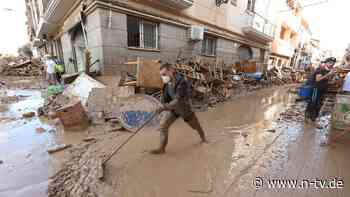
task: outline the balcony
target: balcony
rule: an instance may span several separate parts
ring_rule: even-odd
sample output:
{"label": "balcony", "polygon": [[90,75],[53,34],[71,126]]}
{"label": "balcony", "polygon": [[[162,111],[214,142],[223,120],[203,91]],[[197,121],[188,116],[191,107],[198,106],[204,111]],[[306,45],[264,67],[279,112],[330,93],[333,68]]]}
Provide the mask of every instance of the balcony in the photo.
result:
{"label": "balcony", "polygon": [[51,0],[48,2],[48,6],[44,15],[45,20],[49,21],[47,22],[55,23],[59,22],[74,5],[77,2],[73,0]]}
{"label": "balcony", "polygon": [[159,0],[159,2],[167,6],[170,6],[176,9],[183,9],[188,8],[192,6],[194,2],[194,0]]}
{"label": "balcony", "polygon": [[77,2],[73,0],[51,0],[47,1],[47,7],[44,8],[45,12],[43,16],[40,20],[38,28],[36,33],[38,38],[42,38],[44,34],[49,34],[53,32],[58,27],[57,25],[61,20],[74,5]]}
{"label": "balcony", "polygon": [[275,32],[275,25],[273,24],[268,20],[256,13],[248,12],[248,16],[247,21],[245,25],[242,30],[244,34],[251,38],[251,39],[261,41],[267,43],[272,42],[274,38]]}

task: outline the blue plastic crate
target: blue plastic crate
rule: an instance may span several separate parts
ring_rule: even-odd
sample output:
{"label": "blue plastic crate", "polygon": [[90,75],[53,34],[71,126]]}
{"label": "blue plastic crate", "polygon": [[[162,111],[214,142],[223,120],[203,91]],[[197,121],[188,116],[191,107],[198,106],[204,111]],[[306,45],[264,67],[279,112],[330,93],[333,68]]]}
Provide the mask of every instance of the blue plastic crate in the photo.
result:
{"label": "blue plastic crate", "polygon": [[255,72],[257,73],[245,73],[245,76],[249,78],[252,78],[259,81],[260,80],[262,79],[263,75],[263,73],[259,72]]}
{"label": "blue plastic crate", "polygon": [[303,85],[305,86],[300,87],[299,94],[300,97],[305,98],[311,98],[312,96],[313,91],[313,87],[308,85]]}

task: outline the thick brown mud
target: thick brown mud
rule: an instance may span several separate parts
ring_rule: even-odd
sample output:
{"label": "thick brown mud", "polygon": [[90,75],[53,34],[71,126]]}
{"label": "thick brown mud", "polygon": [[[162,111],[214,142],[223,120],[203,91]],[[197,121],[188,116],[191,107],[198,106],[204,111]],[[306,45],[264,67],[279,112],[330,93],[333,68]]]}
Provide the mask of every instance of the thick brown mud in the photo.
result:
{"label": "thick brown mud", "polygon": [[[152,197],[161,196],[173,197],[222,196],[345,196],[350,193],[348,187],[334,190],[298,189],[275,190],[266,187],[258,188],[253,184],[256,177],[273,178],[308,178],[339,177],[346,182],[350,177],[350,172],[347,167],[350,162],[347,155],[346,142],[327,147],[321,147],[320,143],[325,135],[326,129],[317,129],[311,125],[305,125],[303,121],[304,103],[294,103],[294,95],[289,93],[288,86],[262,90],[219,105],[204,112],[196,112],[206,132],[210,143],[201,145],[199,136],[179,118],[170,129],[170,136],[166,154],[157,156],[147,153],[159,144],[159,136],[156,127],[148,127],[139,134],[105,165],[103,182],[95,179],[97,170],[75,170],[77,162],[82,164],[90,158],[102,156],[110,153],[114,147],[123,142],[131,134],[127,132],[108,132],[102,128],[93,127],[83,131],[67,131],[47,120],[36,117],[28,119],[21,118],[23,113],[33,111],[44,103],[38,90],[7,90],[5,96],[23,96],[18,101],[7,103],[1,112],[0,127],[0,158],[3,162],[0,166],[0,196],[30,196],[41,197],[48,196],[49,177],[56,174],[51,185],[51,191],[59,191],[59,187],[76,188],[74,194],[79,195],[85,192],[79,187],[72,187],[76,184],[87,183],[95,196]],[[48,148],[62,143],[73,144],[72,148],[50,155],[46,152]],[[97,139],[85,147],[82,139],[87,137]],[[94,177],[86,174],[87,179],[80,179],[80,172],[93,172]],[[64,183],[66,174],[71,184]],[[330,117],[324,117],[326,122]],[[56,177],[61,173],[62,177]]]}

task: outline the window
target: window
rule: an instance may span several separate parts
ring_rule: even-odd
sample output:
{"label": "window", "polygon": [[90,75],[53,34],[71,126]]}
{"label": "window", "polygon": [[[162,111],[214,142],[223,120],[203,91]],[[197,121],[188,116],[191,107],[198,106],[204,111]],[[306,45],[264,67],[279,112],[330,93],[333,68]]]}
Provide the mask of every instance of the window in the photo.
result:
{"label": "window", "polygon": [[217,39],[215,37],[207,36],[209,35],[204,35],[204,38],[202,42],[202,53],[203,55],[214,56],[216,55],[216,43]]}
{"label": "window", "polygon": [[150,21],[145,20],[140,18],[129,16],[127,18],[127,28],[128,36],[127,34],[128,43],[128,47],[133,47],[149,49],[158,49],[158,24]]}
{"label": "window", "polygon": [[294,40],[296,38],[297,34],[293,32],[290,34],[290,40]]}
{"label": "window", "polygon": [[281,27],[280,35],[280,39],[282,39],[282,41],[285,37],[286,29],[285,27]]}
{"label": "window", "polygon": [[237,0],[231,0],[231,4],[235,6],[237,6]]}
{"label": "window", "polygon": [[247,6],[247,10],[253,12],[255,11],[255,0],[248,0]]}

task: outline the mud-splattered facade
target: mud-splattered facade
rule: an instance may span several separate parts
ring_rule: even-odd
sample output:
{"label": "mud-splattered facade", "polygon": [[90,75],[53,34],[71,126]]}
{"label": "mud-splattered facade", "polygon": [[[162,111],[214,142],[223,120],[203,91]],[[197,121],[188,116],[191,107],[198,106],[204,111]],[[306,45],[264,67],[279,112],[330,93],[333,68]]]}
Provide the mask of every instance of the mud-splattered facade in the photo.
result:
{"label": "mud-splattered facade", "polygon": [[[38,5],[43,7],[38,12],[34,30],[36,37],[33,45],[58,57],[67,64],[71,58],[80,71],[84,69],[84,51],[88,46],[92,56],[92,62],[99,60],[97,67],[101,69],[105,74],[116,73],[127,69],[122,63],[140,58],[160,59],[167,62],[174,62],[179,54],[183,57],[198,57],[205,61],[224,61],[227,66],[243,60],[253,60],[259,62],[262,70],[267,62],[270,51],[270,45],[274,38],[275,26],[270,22],[269,18],[273,17],[271,8],[274,1],[270,0],[231,0],[220,5],[217,0],[162,0],[158,1],[144,0],[92,0],[84,1],[86,6],[82,6],[83,1],[61,0],[27,0],[27,4],[32,5],[32,10],[36,10],[36,2],[41,1]],[[81,15],[83,9],[83,19],[85,26],[81,25]]]}

